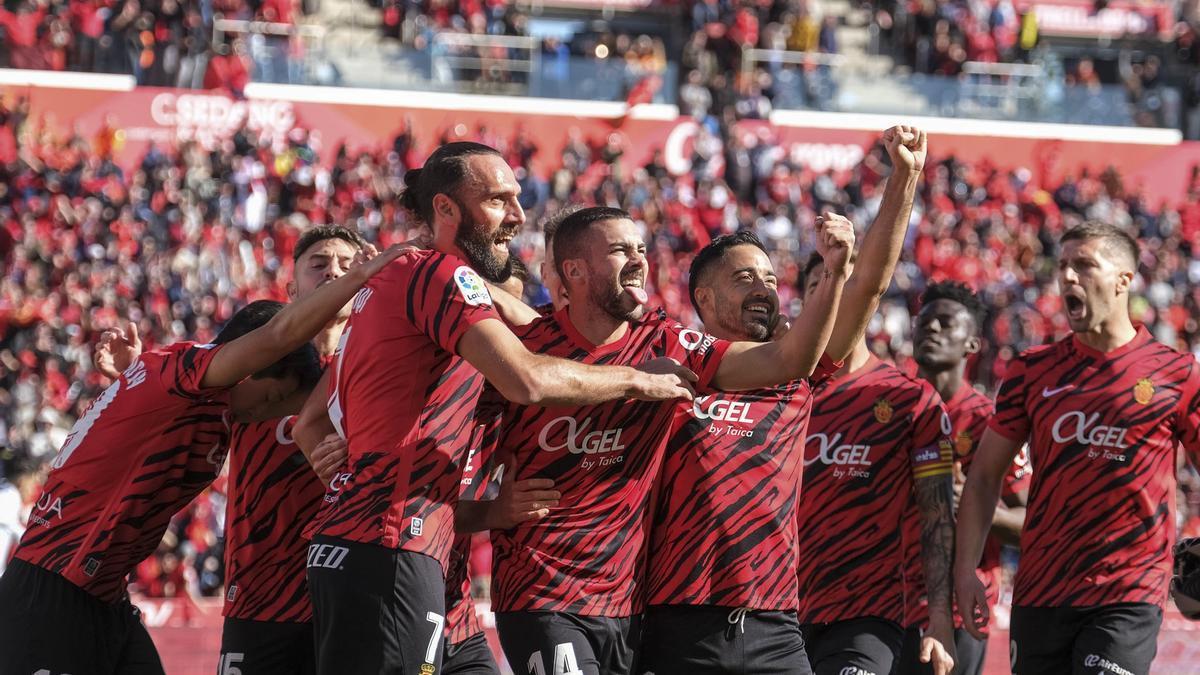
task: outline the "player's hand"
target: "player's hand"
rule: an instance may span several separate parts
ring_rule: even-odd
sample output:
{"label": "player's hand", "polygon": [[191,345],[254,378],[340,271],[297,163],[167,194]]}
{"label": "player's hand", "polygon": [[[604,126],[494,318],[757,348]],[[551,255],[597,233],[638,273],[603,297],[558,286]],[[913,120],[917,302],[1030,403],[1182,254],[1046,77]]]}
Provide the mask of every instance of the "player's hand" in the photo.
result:
{"label": "player's hand", "polygon": [[955,579],[955,588],[958,611],[965,629],[975,638],[981,640],[987,640],[987,627],[990,620],[990,612],[984,586],[972,569],[969,574],[957,575]]}
{"label": "player's hand", "polygon": [[93,352],[93,364],[98,371],[112,380],[118,379],[121,373],[129,367],[142,351],[142,343],[139,336],[137,326],[134,322],[128,322],[126,330],[118,327],[104,331]]}
{"label": "player's hand", "polygon": [[683,398],[690,401],[695,398],[694,384],[699,376],[672,358],[656,358],[640,365],[636,368],[641,374],[635,380],[633,390],[630,394],[630,398],[647,401],[657,401]]}
{"label": "player's hand", "polygon": [[363,282],[373,276],[394,260],[402,255],[413,252],[415,248],[406,244],[393,245],[381,253],[375,246],[366,243],[355,257],[352,270],[358,273]]}
{"label": "player's hand", "polygon": [[553,489],[555,481],[548,479],[527,479],[516,481],[503,481],[499,495],[490,509],[493,529],[508,529],[526,521],[544,518],[550,513],[550,509],[558,505],[562,495]]}
{"label": "player's hand", "polygon": [[853,224],[843,216],[826,211],[816,218],[816,250],[823,260],[827,270],[837,273],[844,273],[848,272],[851,254],[854,248],[855,236]]}
{"label": "player's hand", "polygon": [[956,655],[952,629],[935,631],[932,627],[922,638],[920,648],[920,662],[931,664],[934,675],[950,675],[954,667]]}
{"label": "player's hand", "polygon": [[337,472],[337,469],[345,463],[348,456],[348,446],[346,440],[335,434],[328,434],[313,450],[308,459],[314,470],[324,484],[328,484]]}
{"label": "player's hand", "polygon": [[918,173],[923,170],[927,154],[927,138],[925,132],[914,126],[898,125],[885,130],[882,137],[883,143],[896,170],[911,173]]}
{"label": "player's hand", "polygon": [[771,341],[776,341],[782,338],[789,331],[791,326],[790,321],[785,315],[778,315],[770,337]]}

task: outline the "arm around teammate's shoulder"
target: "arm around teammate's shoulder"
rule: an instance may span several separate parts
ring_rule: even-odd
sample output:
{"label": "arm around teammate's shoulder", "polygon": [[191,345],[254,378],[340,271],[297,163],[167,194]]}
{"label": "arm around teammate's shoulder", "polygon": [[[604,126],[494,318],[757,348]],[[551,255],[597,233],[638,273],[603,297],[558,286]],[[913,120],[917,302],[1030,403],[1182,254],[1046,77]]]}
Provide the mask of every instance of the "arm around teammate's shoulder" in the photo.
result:
{"label": "arm around teammate's shoulder", "polygon": [[594,366],[532,353],[521,342],[502,322],[494,319],[486,319],[471,326],[462,337],[457,347],[458,353],[479,371],[507,399],[520,405],[563,406],[592,405],[618,399],[665,400],[694,397],[691,384],[696,378],[695,374],[677,364],[654,363],[636,369],[622,366]]}
{"label": "arm around teammate's shoulder", "polygon": [[201,386],[205,388],[220,388],[231,387],[247,377],[269,366],[310,340],[331,321],[367,280],[398,256],[412,249],[396,246],[353,268],[341,277],[288,304],[264,325],[224,345],[214,356],[203,376]]}

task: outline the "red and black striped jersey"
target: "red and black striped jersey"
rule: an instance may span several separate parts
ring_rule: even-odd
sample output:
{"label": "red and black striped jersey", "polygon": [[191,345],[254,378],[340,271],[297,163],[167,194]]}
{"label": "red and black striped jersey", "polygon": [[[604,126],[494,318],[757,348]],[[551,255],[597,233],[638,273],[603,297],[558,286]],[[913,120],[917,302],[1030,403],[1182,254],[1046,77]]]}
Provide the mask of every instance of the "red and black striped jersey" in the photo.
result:
{"label": "red and black striped jersey", "polygon": [[1014,605],[1037,607],[1078,607],[1130,602],[1164,604],[1171,571],[1176,493],[1175,465],[1177,448],[1181,443],[1194,460],[1200,453],[1200,367],[1195,358],[1157,343],[1143,326],[1127,345],[1105,354],[1086,346],[1074,334],[1050,345],[1030,349],[1011,362],[999,393],[991,429],[1014,441],[1029,442],[1033,471],[1021,544],[1021,560],[1015,582]]}
{"label": "red and black striped jersey", "polygon": [[[808,379],[771,389],[742,392],[719,392],[678,407],[662,470],[659,475],[647,573],[648,605],[707,605],[793,611],[797,605],[797,502],[801,486],[804,443],[812,401]],[[822,360],[815,377],[824,379],[837,369],[827,358]]]}
{"label": "red and black striped jersey", "polygon": [[453,510],[458,494],[463,457],[470,442],[475,406],[484,381],[478,371],[455,353],[459,340],[476,322],[498,318],[482,278],[457,258],[430,250],[403,255],[369,280],[352,301],[352,312],[340,340],[330,385],[329,417],[348,444],[347,468],[330,482],[312,533],[427,554],[447,566],[454,533]]}
{"label": "red and black striped jersey", "polygon": [[[472,597],[469,564],[472,545],[472,534],[456,534],[454,540],[446,573],[445,618],[446,641],[450,644],[457,644],[481,632],[483,628]],[[469,449],[464,459],[459,494],[459,499],[482,500],[486,492],[493,467],[487,462],[495,458],[494,448],[500,425],[500,413],[504,405],[492,388],[485,388],[487,400],[482,397],[477,407]],[[489,497],[495,498],[494,491]]]}
{"label": "red and black striped jersey", "polygon": [[231,618],[270,622],[307,622],[312,620],[305,568],[308,541],[302,531],[317,512],[325,487],[291,437],[296,418],[291,416],[258,423],[234,424],[229,455],[229,496],[226,513],[225,554],[227,588],[223,613]]}
{"label": "red and black striped jersey", "polygon": [[[511,530],[493,531],[493,605],[497,611],[557,611],[583,615],[621,617],[639,613],[645,604],[642,586],[653,484],[660,469],[676,402],[648,402],[625,400],[578,408],[539,408],[508,405],[498,450],[506,467],[504,480],[550,478],[561,495],[560,506],[540,520],[525,522]],[[672,357],[699,375],[698,389],[707,390],[729,343],[670,322],[662,314],[631,325],[619,341],[603,346],[592,345],[571,323],[565,309],[517,330],[526,346],[532,351],[592,364],[637,365],[657,357]]]}
{"label": "red and black striped jersey", "polygon": [[[964,382],[945,406],[950,419],[956,460],[964,472],[968,472],[975,451],[994,413],[994,402]],[[915,502],[905,514],[905,626],[927,627],[928,622],[928,610],[920,543],[921,521]],[[999,600],[1001,570],[1000,541],[989,533],[977,573],[985,588],[990,606],[995,607]],[[1030,471],[1026,452],[1022,450],[1006,474],[1003,486],[1003,495],[1007,497],[1028,489]],[[961,627],[961,617],[954,611],[955,627]]]}
{"label": "red and black striped jersey", "polygon": [[804,458],[804,488],[800,497],[798,574],[800,623],[825,623],[874,616],[899,623],[903,620],[903,556],[902,517],[913,498],[914,480],[951,473],[953,452],[949,439],[949,421],[936,390],[926,382],[909,376],[872,355],[864,367],[816,386]]}
{"label": "red and black striped jersey", "polygon": [[128,574],[157,548],[172,518],[212,482],[223,465],[229,438],[227,389],[202,389],[203,374],[221,347],[184,342],[144,353],[95,399],[76,423],[55,459],[15,557],[60,575],[102,601],[115,603],[125,596]]}

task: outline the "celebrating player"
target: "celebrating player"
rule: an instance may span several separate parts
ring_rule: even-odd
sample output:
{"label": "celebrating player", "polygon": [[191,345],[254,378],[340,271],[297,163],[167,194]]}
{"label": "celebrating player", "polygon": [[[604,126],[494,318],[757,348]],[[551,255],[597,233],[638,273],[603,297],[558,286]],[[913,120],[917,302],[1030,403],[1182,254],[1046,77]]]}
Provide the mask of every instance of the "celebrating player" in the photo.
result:
{"label": "celebrating player", "polygon": [[[921,552],[929,587],[930,629],[921,644],[921,661],[931,664],[938,675],[948,674],[954,663],[950,573],[953,548],[952,461],[949,421],[936,391],[928,383],[910,377],[873,355],[861,337],[840,372],[814,388],[814,400],[805,453],[804,484],[799,507],[799,615],[811,664],[817,675],[838,674],[850,670],[889,674],[898,656],[903,637],[902,517],[907,503],[915,499],[921,522]],[[816,255],[806,264],[803,279],[807,301],[825,264]]]}
{"label": "celebrating player", "polygon": [[93,402],[76,424],[56,458],[13,563],[0,582],[0,632],[6,639],[0,658],[1,672],[163,672],[157,654],[126,593],[125,578],[158,546],[172,516],[212,482],[225,459],[230,421],[266,419],[294,410],[317,374],[316,354],[308,342],[333,319],[363,282],[397,256],[391,250],[285,307],[269,301],[254,302],[235,314],[212,344],[179,343],[143,354]]}
{"label": "celebrating player", "polygon": [[[507,468],[505,479],[549,478],[561,498],[545,517],[529,520],[507,530],[493,530],[494,555],[493,600],[500,636],[510,663],[529,675],[578,672],[590,674],[631,672],[638,636],[637,618],[644,605],[638,587],[644,564],[644,549],[652,486],[660,466],[674,405],[623,401],[605,405],[544,410],[510,404],[505,412],[499,451]],[[813,371],[829,337],[845,277],[840,273],[854,235],[846,220],[820,226],[818,240],[834,260],[801,324],[779,342],[727,342],[674,324],[658,314],[644,319],[645,244],[629,214],[617,209],[593,206],[564,217],[555,235],[553,256],[571,302],[553,314],[539,319],[517,331],[525,343],[538,351],[591,363],[638,363],[654,357],[674,357],[698,373],[698,388],[752,389],[807,377]]]}
{"label": "celebrating player", "polygon": [[[980,334],[986,311],[983,303],[974,292],[961,283],[947,281],[931,284],[924,292],[914,328],[914,358],[918,365],[918,376],[934,386],[944,403],[950,419],[956,460],[955,491],[961,491],[963,473],[969,470],[974,452],[994,412],[993,402],[972,388],[965,378],[968,357],[981,349]],[[920,637],[929,629],[920,546],[920,519],[914,505],[905,516],[905,636],[897,674],[906,675],[928,672],[929,666],[919,662]],[[1002,498],[997,507],[983,560],[977,572],[986,587],[990,606],[994,607],[999,600],[1001,536],[1007,542],[1016,543],[1022,524],[1029,479],[1029,464],[1022,455],[1012,465],[1006,477]],[[981,675],[986,654],[986,640],[978,640],[961,627],[961,619],[956,615],[954,637],[956,656],[955,674]]]}
{"label": "celebrating player", "polygon": [[1200,366],[1193,357],[1157,343],[1144,327],[1132,324],[1127,303],[1139,262],[1138,244],[1126,231],[1108,224],[1088,223],[1069,229],[1062,237],[1057,277],[1071,334],[1056,343],[1027,350],[1009,364],[996,402],[996,414],[973,459],[961,502],[955,570],[959,612],[968,631],[980,639],[990,616],[985,588],[975,574],[1007,471],[1028,438],[1033,471],[1021,544],[1022,556],[1016,578],[1010,636],[1014,672],[1023,675],[1075,672],[1149,673],[1171,572],[1177,446],[1181,443],[1194,461],[1200,451]]}
{"label": "celebrating player", "polygon": [[485,378],[508,399],[528,404],[577,405],[621,398],[661,400],[692,396],[687,372],[673,364],[665,375],[625,368],[599,368],[529,353],[496,315],[485,281],[504,282],[510,271],[508,244],[524,221],[515,175],[496,150],[476,143],[452,143],[439,147],[421,168],[407,173],[403,205],[433,228],[434,249],[409,253],[371,279],[357,296],[339,346],[335,366],[326,375],[328,398],[319,390],[304,408],[294,436],[303,447],[314,447],[333,429],[348,440],[347,466],[331,480],[323,509],[314,522],[308,565],[318,639],[318,671],[324,673],[371,672],[392,669],[414,672],[440,668],[445,614],[445,577],[454,535],[453,513],[477,400]]}
{"label": "celebrating player", "polygon": [[[801,480],[803,446],[811,405],[810,383],[800,379],[772,389],[714,394],[679,409],[660,476],[647,573],[648,601],[639,669],[644,673],[737,672],[810,673],[797,618],[797,501]],[[837,370],[829,354],[839,358],[852,348],[890,280],[902,246],[925,153],[925,137],[917,128],[897,127],[885,131],[883,140],[896,168],[887,183],[878,216],[862,242],[861,261],[846,284],[833,333],[818,372]],[[719,339],[763,342],[772,338],[778,316],[777,278],[764,247],[751,232],[742,232],[717,238],[694,258],[689,278],[692,301],[708,332]]]}

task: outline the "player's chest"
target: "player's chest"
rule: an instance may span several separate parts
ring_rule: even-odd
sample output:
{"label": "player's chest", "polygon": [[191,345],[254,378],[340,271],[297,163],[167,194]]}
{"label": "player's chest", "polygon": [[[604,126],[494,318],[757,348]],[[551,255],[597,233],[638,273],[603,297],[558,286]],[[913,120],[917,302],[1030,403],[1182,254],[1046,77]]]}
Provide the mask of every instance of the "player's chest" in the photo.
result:
{"label": "player's chest", "polygon": [[1149,367],[1120,373],[1102,370],[1087,371],[1071,378],[1044,376],[1033,382],[1027,394],[1026,409],[1038,430],[1056,444],[1120,448],[1126,447],[1137,438],[1153,437],[1152,431],[1168,431],[1167,426],[1173,422],[1182,395],[1180,383],[1159,376]]}
{"label": "player's chest", "polygon": [[518,464],[532,470],[564,475],[579,471],[592,472],[597,475],[614,475],[645,469],[649,463],[660,461],[672,413],[671,405],[625,401],[576,410],[558,409],[526,409],[525,414],[507,424],[501,442],[518,460]]}
{"label": "player's chest", "polygon": [[904,453],[911,444],[913,413],[901,398],[882,391],[862,390],[859,395],[817,399],[809,425],[804,447],[805,480],[835,480],[884,481],[905,471]]}

